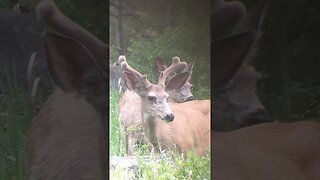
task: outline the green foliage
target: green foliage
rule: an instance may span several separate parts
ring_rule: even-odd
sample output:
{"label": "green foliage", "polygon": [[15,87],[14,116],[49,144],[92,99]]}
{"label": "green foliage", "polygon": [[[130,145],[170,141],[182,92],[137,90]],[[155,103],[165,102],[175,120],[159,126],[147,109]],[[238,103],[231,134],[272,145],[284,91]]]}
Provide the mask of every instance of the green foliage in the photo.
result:
{"label": "green foliage", "polygon": [[197,156],[192,153],[188,153],[188,159],[185,160],[183,157],[176,155],[164,152],[158,155],[151,156],[151,161],[147,163],[141,161],[142,175],[141,179],[178,179],[210,179],[210,156],[205,157],[201,157]]}
{"label": "green foliage", "polygon": [[[210,98],[210,14],[208,8],[210,5],[209,1],[203,1],[206,3],[200,3],[193,1],[181,1],[177,0],[173,1],[150,1],[140,0],[134,4],[130,4],[131,2],[125,0],[122,9],[127,16],[123,16],[123,30],[122,34],[126,45],[124,51],[129,64],[144,74],[148,74],[148,78],[155,82],[153,69],[154,59],[158,56],[165,60],[169,64],[174,56],[180,57],[182,61],[189,63],[195,63],[192,79],[195,89],[195,94],[197,99]],[[117,33],[122,33],[117,31],[116,24],[119,23],[116,18],[112,18],[110,26],[110,62],[115,62],[119,56],[117,46]]]}
{"label": "green foliage", "polygon": [[29,100],[26,91],[24,91],[20,83],[18,82],[17,77],[11,75],[3,65],[1,68],[1,72],[4,72],[5,78],[3,84],[0,84],[0,92],[3,92],[0,95],[0,162],[0,179],[4,179],[8,180],[12,179],[15,180],[26,179],[25,168],[25,147],[26,139],[25,135],[27,132],[32,114],[27,107],[29,106]]}
{"label": "green foliage", "polygon": [[201,157],[197,156],[192,153],[188,153],[188,159],[184,159],[181,155],[175,155],[169,152],[163,152],[159,154],[149,154],[148,158],[145,156],[136,156],[138,159],[138,168],[129,170],[118,167],[110,171],[111,176],[109,177],[112,179],[129,179],[141,179],[145,180],[154,179],[165,180],[170,179],[174,180],[187,179],[193,179],[206,180],[210,179],[210,159],[209,155]]}
{"label": "green foliage", "polygon": [[[188,153],[188,159],[185,160],[183,156],[176,153],[175,154],[175,150],[169,151],[163,151],[159,154],[150,153],[147,145],[142,145],[134,154],[138,159],[138,169],[133,169],[129,170],[118,167],[115,169],[110,170],[110,178],[113,179],[162,179],[164,180],[169,179],[210,179],[210,154],[200,157],[191,152]],[[119,96],[118,92],[112,91],[110,93],[110,112],[109,141],[110,156],[124,156],[124,148],[121,143],[117,107],[118,109],[118,104]],[[144,159],[147,155],[148,160]]]}
{"label": "green foliage", "polygon": [[12,7],[16,5],[19,0],[1,0],[0,3],[0,10],[1,8],[6,9],[12,9]]}
{"label": "green foliage", "polygon": [[30,116],[26,110],[26,105],[27,99],[24,94],[12,94],[8,95],[4,95],[1,99],[1,103],[0,108],[3,113],[1,113],[1,118],[0,139],[0,155],[1,163],[0,174],[0,179],[25,179],[25,171],[24,167],[25,157],[25,134],[27,129],[27,125],[29,122]]}
{"label": "green foliage", "polygon": [[88,31],[93,34],[101,40],[106,43],[107,43],[108,39],[108,15],[108,5],[107,1],[95,0],[89,0],[91,1],[83,0],[65,0],[61,1],[55,1],[57,5],[61,10],[64,14]]}
{"label": "green foliage", "polygon": [[[130,61],[131,58],[135,65],[137,65],[137,69],[145,69],[146,65],[147,65],[152,69],[155,57],[157,56],[161,57],[166,60],[169,64],[173,56],[179,56],[181,60],[190,63],[195,62],[193,78],[198,80],[201,82],[208,82],[208,76],[198,76],[197,71],[208,72],[205,74],[209,75],[209,68],[208,64],[209,50],[205,53],[202,51],[197,51],[198,45],[202,45],[197,43],[197,37],[192,34],[196,34],[188,23],[181,23],[176,26],[163,32],[153,32],[149,34],[150,38],[141,38],[132,40],[132,44],[128,47],[128,51],[127,56]],[[148,73],[153,75],[152,71]]]}
{"label": "green foliage", "polygon": [[21,82],[17,76],[17,74],[15,66],[10,66],[6,64],[4,60],[0,58],[0,74],[2,78],[0,84],[0,156],[0,179],[17,180],[22,180],[26,179],[26,171],[25,167],[26,163],[26,154],[25,152],[26,138],[32,119],[37,113],[44,101],[48,95],[45,91],[37,89],[35,98],[31,98],[26,89],[26,82]]}
{"label": "green foliage", "polygon": [[[320,63],[319,58],[320,26],[320,1],[293,0],[293,1],[282,0],[270,2],[268,13],[266,16],[262,39],[260,41],[257,58],[252,61],[256,68],[261,71],[266,75],[259,83],[258,89],[258,93],[265,106],[274,118],[283,121],[291,121],[300,119],[311,118],[320,119],[319,113],[320,103]],[[252,0],[240,0],[246,4],[248,11],[258,2]]]}
{"label": "green foliage", "polygon": [[[108,44],[108,28],[109,20],[108,5],[107,1],[101,0],[56,0],[54,1],[58,7],[65,15],[85,29],[96,36],[99,39]],[[19,3],[34,12],[33,6],[34,0],[0,0],[0,9],[3,8],[3,9],[12,10],[14,6],[15,6]]]}
{"label": "green foliage", "polygon": [[119,93],[114,91],[110,91],[109,106],[109,152],[111,156],[119,156],[124,155],[125,151],[125,149],[122,145],[120,133],[120,129],[118,115],[118,109]]}

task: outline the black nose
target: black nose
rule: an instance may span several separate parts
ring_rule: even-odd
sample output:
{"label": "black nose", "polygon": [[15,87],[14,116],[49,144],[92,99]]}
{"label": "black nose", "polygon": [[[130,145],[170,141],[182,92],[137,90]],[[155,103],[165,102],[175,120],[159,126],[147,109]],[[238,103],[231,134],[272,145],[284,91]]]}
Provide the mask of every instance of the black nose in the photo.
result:
{"label": "black nose", "polygon": [[194,97],[193,96],[190,96],[185,100],[188,101],[194,100]]}
{"label": "black nose", "polygon": [[174,114],[170,113],[172,114],[167,114],[164,119],[166,120],[164,121],[171,122],[174,120]]}

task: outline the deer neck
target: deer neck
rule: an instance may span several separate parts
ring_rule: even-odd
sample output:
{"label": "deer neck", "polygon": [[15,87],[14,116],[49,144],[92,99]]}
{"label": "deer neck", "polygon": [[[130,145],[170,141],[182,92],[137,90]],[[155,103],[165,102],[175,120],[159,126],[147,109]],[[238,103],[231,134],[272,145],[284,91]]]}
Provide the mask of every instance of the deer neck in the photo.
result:
{"label": "deer neck", "polygon": [[154,147],[157,148],[159,147],[158,142],[157,136],[156,134],[157,122],[155,121],[159,120],[158,117],[156,117],[151,114],[147,112],[146,106],[142,101],[141,110],[141,111],[143,119],[143,129],[146,134],[147,137]]}
{"label": "deer neck", "polygon": [[[82,126],[83,125],[87,123],[94,124],[96,123],[94,122],[101,122],[101,114],[88,102],[84,96],[80,95],[77,93],[64,93],[61,89],[57,88],[56,89],[52,95],[51,100],[49,103],[50,104],[50,108],[54,115],[56,120],[59,120],[61,124],[62,125],[69,128],[72,128],[80,130]],[[85,129],[90,130],[86,126]]]}
{"label": "deer neck", "polygon": [[[105,128],[101,120],[101,116],[85,98],[80,96],[75,93],[65,93],[60,89],[56,88],[55,90],[44,105],[42,109],[34,120],[29,137],[30,140],[28,150],[31,151],[30,156],[30,167],[33,174],[38,174],[39,179],[46,177],[45,172],[49,173],[60,172],[60,175],[56,175],[58,180],[60,176],[67,177],[67,174],[74,173],[76,177],[96,177],[103,180],[106,176],[105,171],[106,154],[107,148],[105,147],[106,143],[105,137]],[[68,169],[74,168],[70,166],[77,166],[75,172],[68,172]],[[46,155],[46,159],[42,159],[44,155]],[[77,158],[77,162],[72,161]],[[78,152],[74,150],[78,148]],[[61,164],[58,166],[54,165],[56,164]]]}

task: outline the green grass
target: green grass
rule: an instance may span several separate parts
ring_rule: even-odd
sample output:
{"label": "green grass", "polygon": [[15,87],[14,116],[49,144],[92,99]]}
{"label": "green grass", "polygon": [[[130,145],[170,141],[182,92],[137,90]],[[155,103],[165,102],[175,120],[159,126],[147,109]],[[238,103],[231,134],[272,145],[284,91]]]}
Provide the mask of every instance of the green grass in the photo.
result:
{"label": "green grass", "polygon": [[190,153],[187,160],[183,159],[182,156],[174,154],[170,152],[163,152],[159,154],[149,154],[148,160],[144,160],[143,156],[136,155],[138,159],[138,168],[129,170],[118,167],[115,169],[110,171],[110,179],[114,180],[127,179],[133,180],[136,179],[151,180],[155,179],[160,180],[175,179],[173,180],[188,179],[192,179],[201,180],[210,179],[210,159],[209,155],[203,157],[195,156],[194,154]]}
{"label": "green grass", "polygon": [[8,95],[3,95],[1,98],[1,122],[0,137],[1,141],[0,145],[1,153],[0,157],[1,161],[0,175],[0,179],[11,179],[16,180],[25,179],[24,161],[25,161],[25,139],[26,128],[29,124],[30,114],[26,109],[27,103],[27,97],[23,94],[10,94]]}
{"label": "green grass", "polygon": [[[19,80],[15,66],[11,67],[8,67],[4,60],[0,57],[0,73],[1,77],[0,86],[0,180],[22,180],[26,179],[26,154],[25,150],[26,140],[26,135],[31,124],[32,119],[39,109],[46,98],[47,94],[43,90],[36,89],[36,93],[37,97],[33,99],[30,97],[26,86],[21,82]],[[34,56],[29,59],[32,60]]]}
{"label": "green grass", "polygon": [[197,156],[191,152],[188,155],[188,159],[186,160],[180,155],[175,154],[171,152],[163,152],[159,154],[151,154],[150,161],[146,162],[141,160],[139,163],[141,169],[138,175],[138,179],[164,179],[162,180],[171,179],[178,179],[176,180],[183,179],[210,179],[210,157],[209,155],[202,157]]}
{"label": "green grass", "polygon": [[25,166],[25,145],[26,139],[25,135],[29,126],[32,115],[31,111],[27,108],[29,107],[28,100],[27,91],[22,89],[21,83],[18,82],[17,78],[13,75],[17,73],[8,72],[4,65],[2,70],[2,71],[5,78],[0,86],[1,90],[0,99],[0,179],[7,180],[22,180],[26,179]]}
{"label": "green grass", "polygon": [[121,146],[120,128],[119,124],[118,115],[118,101],[120,96],[119,93],[115,92],[110,92],[109,113],[109,151],[111,156],[119,156],[124,155],[125,151],[124,152],[125,148]]}
{"label": "green grass", "polygon": [[[188,159],[186,160],[180,155],[171,151],[164,152],[158,153],[150,153],[146,145],[142,145],[135,154],[138,160],[138,169],[130,170],[125,169],[118,167],[115,169],[110,169],[110,179],[112,180],[133,179],[139,179],[148,180],[155,179],[164,180],[171,179],[175,180],[186,179],[210,179],[210,155],[202,157],[197,156],[190,152],[188,155]],[[121,156],[125,155],[125,151],[121,144],[120,137],[120,132],[117,107],[118,109],[118,102],[120,95],[114,91],[110,91],[110,129],[109,133],[110,137],[109,141],[110,149],[110,156]],[[147,161],[142,157],[148,156],[149,160]]]}

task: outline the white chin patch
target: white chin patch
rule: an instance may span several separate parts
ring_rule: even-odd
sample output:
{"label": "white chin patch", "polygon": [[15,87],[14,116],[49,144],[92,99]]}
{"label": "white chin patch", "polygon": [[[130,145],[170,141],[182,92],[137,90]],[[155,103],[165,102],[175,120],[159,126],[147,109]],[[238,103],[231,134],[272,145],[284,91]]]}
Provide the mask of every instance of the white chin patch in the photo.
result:
{"label": "white chin patch", "polygon": [[147,113],[143,113],[143,118],[145,119],[147,119],[151,116]]}
{"label": "white chin patch", "polygon": [[150,119],[151,115],[148,113],[143,113],[143,118],[146,120]]}
{"label": "white chin patch", "polygon": [[[145,121],[146,120],[150,119],[150,117],[153,117],[148,113],[143,113],[143,117]],[[159,116],[163,121],[164,119],[160,114]]]}

